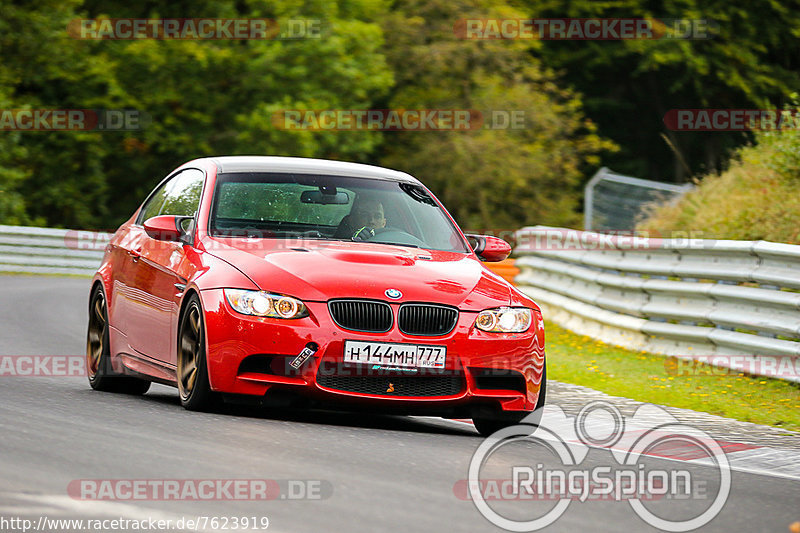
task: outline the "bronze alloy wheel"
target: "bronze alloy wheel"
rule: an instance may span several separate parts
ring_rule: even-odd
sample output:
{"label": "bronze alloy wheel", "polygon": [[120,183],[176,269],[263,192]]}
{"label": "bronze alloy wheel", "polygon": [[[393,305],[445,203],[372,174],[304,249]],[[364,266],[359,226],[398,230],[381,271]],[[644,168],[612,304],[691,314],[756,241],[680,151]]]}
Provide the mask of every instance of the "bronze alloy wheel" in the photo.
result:
{"label": "bronze alloy wheel", "polygon": [[179,385],[182,401],[191,396],[196,382],[198,362],[200,355],[200,351],[203,346],[203,335],[200,325],[200,313],[197,305],[192,302],[187,309],[181,330],[179,351],[177,364]]}
{"label": "bronze alloy wheel", "polygon": [[101,290],[95,290],[90,306],[87,340],[87,357],[86,359],[87,371],[90,383],[97,379],[100,366],[103,354],[106,350],[108,340],[107,335],[106,306],[104,294]]}
{"label": "bronze alloy wheel", "polygon": [[196,295],[191,295],[181,319],[178,337],[178,346],[176,376],[181,403],[188,410],[206,410],[211,407],[216,397],[210,388],[206,360],[206,351],[203,314],[199,299]]}
{"label": "bronze alloy wheel", "polygon": [[87,336],[86,361],[87,374],[91,387],[96,390],[134,394],[144,394],[150,387],[149,381],[134,377],[115,374],[111,366],[110,355],[109,330],[109,322],[105,294],[98,284],[93,290],[91,294],[89,309],[89,318]]}

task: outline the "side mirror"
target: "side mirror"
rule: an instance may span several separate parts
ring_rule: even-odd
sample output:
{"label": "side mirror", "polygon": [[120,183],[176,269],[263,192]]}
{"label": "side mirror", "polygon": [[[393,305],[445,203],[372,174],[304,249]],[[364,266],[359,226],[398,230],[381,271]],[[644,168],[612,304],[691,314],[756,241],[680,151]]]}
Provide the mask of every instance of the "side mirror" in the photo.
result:
{"label": "side mirror", "polygon": [[466,236],[475,253],[482,260],[488,262],[497,262],[502,261],[508,257],[512,250],[510,245],[505,241],[497,237],[484,235],[470,234]]}
{"label": "side mirror", "polygon": [[179,217],[167,215],[161,215],[149,219],[144,222],[144,228],[148,236],[155,239],[165,241],[181,241],[184,233],[180,226],[181,219],[185,217]]}

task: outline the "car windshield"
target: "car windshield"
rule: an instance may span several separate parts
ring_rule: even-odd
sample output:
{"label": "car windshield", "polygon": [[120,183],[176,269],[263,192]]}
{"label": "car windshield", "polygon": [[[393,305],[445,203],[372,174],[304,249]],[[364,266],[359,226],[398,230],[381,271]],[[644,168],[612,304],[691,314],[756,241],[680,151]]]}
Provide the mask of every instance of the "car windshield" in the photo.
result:
{"label": "car windshield", "polygon": [[336,240],[390,244],[428,249],[467,253],[467,245],[447,215],[424,188],[412,183],[349,177],[299,174],[229,173],[218,175],[209,227],[212,236],[241,236],[282,239],[295,238]]}

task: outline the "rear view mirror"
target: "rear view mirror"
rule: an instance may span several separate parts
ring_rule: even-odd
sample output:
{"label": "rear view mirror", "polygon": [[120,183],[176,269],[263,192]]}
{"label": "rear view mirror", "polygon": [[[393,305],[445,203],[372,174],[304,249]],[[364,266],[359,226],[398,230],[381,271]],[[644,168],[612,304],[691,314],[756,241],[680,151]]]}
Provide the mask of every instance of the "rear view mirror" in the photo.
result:
{"label": "rear view mirror", "polygon": [[511,246],[505,241],[497,237],[485,235],[467,234],[468,241],[476,255],[482,260],[488,262],[497,262],[502,261],[508,257],[512,250]]}
{"label": "rear view mirror", "polygon": [[165,215],[161,215],[146,220],[143,225],[147,235],[154,239],[168,241],[179,241],[182,233],[180,226],[179,228],[180,217]]}
{"label": "rear view mirror", "polygon": [[164,241],[177,241],[185,244],[192,245],[192,236],[194,229],[194,217],[182,216],[161,215],[146,220],[143,224],[145,231],[151,238]]}
{"label": "rear view mirror", "polygon": [[345,192],[337,192],[330,194],[326,194],[319,190],[306,190],[301,193],[301,202],[304,203],[329,205],[327,204],[345,205],[349,203],[349,195]]}

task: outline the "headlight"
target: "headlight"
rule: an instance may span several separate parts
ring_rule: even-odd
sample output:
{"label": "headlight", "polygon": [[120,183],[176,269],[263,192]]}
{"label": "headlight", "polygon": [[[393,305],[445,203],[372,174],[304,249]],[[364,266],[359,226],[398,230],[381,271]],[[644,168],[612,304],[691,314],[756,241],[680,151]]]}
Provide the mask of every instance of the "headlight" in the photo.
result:
{"label": "headlight", "polygon": [[233,309],[242,314],[273,318],[290,319],[302,318],[308,315],[307,308],[300,300],[287,296],[260,291],[254,291],[238,289],[224,289],[225,297]]}
{"label": "headlight", "polygon": [[530,309],[526,308],[517,308],[503,307],[501,308],[491,309],[480,312],[476,318],[475,325],[478,329],[489,332],[518,333],[523,332],[528,330],[532,321],[532,313]]}

